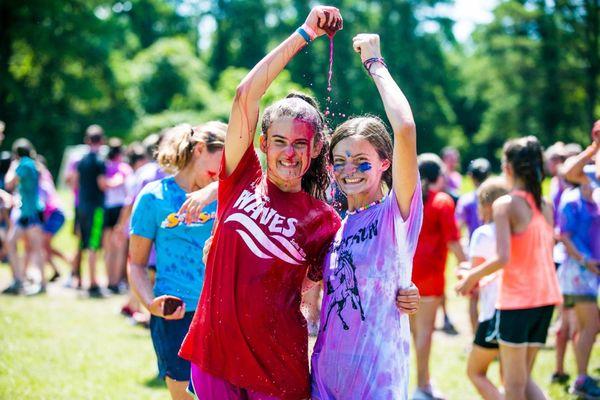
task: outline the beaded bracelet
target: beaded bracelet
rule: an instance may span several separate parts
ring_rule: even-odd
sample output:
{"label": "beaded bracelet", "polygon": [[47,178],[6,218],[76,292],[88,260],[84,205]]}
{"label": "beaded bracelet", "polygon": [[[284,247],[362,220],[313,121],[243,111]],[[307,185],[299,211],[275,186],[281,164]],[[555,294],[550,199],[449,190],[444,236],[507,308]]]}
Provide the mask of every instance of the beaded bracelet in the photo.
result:
{"label": "beaded bracelet", "polygon": [[383,66],[387,68],[387,65],[382,57],[375,57],[367,59],[363,63],[363,65],[369,74],[370,75],[372,75],[370,69],[373,64],[378,62],[382,64]]}

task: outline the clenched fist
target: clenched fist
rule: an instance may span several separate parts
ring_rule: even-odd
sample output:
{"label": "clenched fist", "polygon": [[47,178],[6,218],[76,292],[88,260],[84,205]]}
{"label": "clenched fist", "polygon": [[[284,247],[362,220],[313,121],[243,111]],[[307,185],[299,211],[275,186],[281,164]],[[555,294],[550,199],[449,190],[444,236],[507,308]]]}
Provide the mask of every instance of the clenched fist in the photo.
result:
{"label": "clenched fist", "polygon": [[380,41],[379,34],[366,33],[362,33],[357,35],[353,39],[353,47],[356,52],[360,54],[362,62],[371,58],[381,58]]}

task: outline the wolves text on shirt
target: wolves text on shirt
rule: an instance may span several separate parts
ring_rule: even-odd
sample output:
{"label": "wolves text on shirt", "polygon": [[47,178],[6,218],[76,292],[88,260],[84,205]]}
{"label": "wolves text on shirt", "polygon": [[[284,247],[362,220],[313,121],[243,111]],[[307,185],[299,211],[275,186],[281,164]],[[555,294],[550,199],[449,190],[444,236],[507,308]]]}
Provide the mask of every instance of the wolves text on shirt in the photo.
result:
{"label": "wolves text on shirt", "polygon": [[361,243],[367,240],[370,240],[378,235],[378,219],[373,222],[365,227],[358,229],[358,231],[352,235],[344,235],[345,237],[339,241],[335,241],[329,248],[329,252],[337,252],[355,244]]}
{"label": "wolves text on shirt", "polygon": [[[291,238],[296,232],[297,219],[284,217],[272,208],[267,206],[269,199],[247,190],[244,190],[233,205],[233,210],[238,210],[227,217],[225,223],[237,222],[246,229],[235,229],[249,249],[259,258],[266,259],[278,258],[283,261],[291,264],[300,265],[306,262],[305,253],[295,241]],[[268,231],[267,235],[264,230]]]}

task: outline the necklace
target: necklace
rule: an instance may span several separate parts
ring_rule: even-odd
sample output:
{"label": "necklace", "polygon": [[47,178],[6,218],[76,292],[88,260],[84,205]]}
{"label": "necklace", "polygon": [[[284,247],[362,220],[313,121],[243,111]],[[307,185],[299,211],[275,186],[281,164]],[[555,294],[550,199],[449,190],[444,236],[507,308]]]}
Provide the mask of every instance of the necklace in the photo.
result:
{"label": "necklace", "polygon": [[385,198],[385,196],[383,196],[383,197],[377,200],[373,201],[373,202],[362,207],[357,208],[351,211],[349,209],[347,212],[348,215],[353,215],[355,214],[366,210],[383,202]]}

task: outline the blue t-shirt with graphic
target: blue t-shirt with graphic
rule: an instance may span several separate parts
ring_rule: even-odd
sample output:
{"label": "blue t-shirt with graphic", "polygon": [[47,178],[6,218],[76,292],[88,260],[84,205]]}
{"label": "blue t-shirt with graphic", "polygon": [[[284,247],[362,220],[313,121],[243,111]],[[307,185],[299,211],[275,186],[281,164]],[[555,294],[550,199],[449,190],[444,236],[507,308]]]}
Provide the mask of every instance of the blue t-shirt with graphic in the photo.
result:
{"label": "blue t-shirt with graphic", "polygon": [[210,237],[213,226],[217,205],[216,201],[206,206],[197,221],[187,225],[179,219],[176,214],[186,199],[186,192],[178,185],[173,177],[166,177],[159,181],[151,182],[144,187],[136,199],[133,210],[130,233],[153,240],[156,251],[156,280],[154,288],[154,296],[171,295],[182,299],[186,305],[186,312],[195,310],[202,288],[205,272],[205,266],[202,260],[202,254],[205,241]]}

